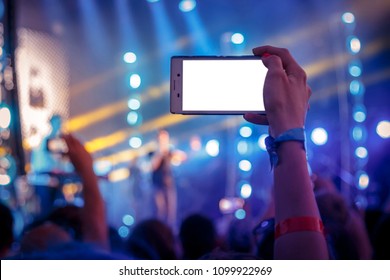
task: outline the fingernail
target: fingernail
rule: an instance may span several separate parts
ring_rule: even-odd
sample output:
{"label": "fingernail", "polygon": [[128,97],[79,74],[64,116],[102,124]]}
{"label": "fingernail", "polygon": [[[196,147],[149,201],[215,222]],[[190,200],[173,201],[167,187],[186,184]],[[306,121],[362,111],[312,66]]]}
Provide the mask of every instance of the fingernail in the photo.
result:
{"label": "fingernail", "polygon": [[271,56],[272,55],[266,52],[264,53],[263,53],[261,57],[265,57],[264,58]]}

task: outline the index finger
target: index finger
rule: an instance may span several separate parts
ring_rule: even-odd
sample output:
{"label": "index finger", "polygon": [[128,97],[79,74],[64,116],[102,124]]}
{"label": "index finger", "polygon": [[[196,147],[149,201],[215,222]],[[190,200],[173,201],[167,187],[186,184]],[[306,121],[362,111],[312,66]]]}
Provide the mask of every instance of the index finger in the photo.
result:
{"label": "index finger", "polygon": [[288,75],[290,75],[296,73],[301,73],[303,70],[298,64],[287,49],[283,48],[279,48],[271,46],[261,46],[253,49],[253,54],[258,56],[262,56],[263,54],[267,53],[271,55],[275,55],[279,57],[282,61],[283,67]]}

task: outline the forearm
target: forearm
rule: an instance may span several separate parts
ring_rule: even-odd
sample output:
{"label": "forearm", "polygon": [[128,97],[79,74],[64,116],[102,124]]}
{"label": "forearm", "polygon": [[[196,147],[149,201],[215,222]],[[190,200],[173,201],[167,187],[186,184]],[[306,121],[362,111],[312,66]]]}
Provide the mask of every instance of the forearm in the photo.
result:
{"label": "forearm", "polygon": [[[316,203],[307,166],[306,155],[301,142],[293,141],[288,141],[280,144],[278,148],[278,154],[279,162],[274,171],[275,183],[275,214],[276,224],[289,218],[300,217],[316,217],[320,219],[319,212]],[[324,259],[328,258],[327,248],[325,238],[321,232],[309,231],[303,232],[296,232],[283,235],[278,238],[275,243],[275,257],[279,259],[288,259],[292,258],[309,259]]]}
{"label": "forearm", "polygon": [[84,241],[94,243],[99,245],[104,248],[108,249],[108,228],[106,222],[104,201],[100,193],[98,185],[98,180],[93,171],[86,172],[81,175],[83,183],[83,188],[84,206],[82,211],[83,223],[83,231]]}

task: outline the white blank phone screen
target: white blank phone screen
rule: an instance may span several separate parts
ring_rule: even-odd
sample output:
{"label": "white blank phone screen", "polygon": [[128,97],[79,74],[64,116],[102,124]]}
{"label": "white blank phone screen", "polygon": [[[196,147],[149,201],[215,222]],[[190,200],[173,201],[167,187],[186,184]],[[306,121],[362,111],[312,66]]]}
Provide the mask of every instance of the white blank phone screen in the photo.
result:
{"label": "white blank phone screen", "polygon": [[183,88],[182,97],[183,111],[264,111],[263,94],[264,82],[267,70],[263,63],[260,59],[256,60],[183,60]]}

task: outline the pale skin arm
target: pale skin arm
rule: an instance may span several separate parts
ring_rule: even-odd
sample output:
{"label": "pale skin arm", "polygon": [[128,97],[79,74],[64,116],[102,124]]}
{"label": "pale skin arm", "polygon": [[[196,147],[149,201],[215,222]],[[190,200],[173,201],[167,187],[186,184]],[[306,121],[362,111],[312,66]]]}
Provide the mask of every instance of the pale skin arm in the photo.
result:
{"label": "pale skin arm", "polygon": [[[268,69],[264,90],[264,101],[267,115],[245,114],[244,119],[257,124],[268,124],[271,136],[275,137],[292,128],[304,127],[309,98],[312,92],[306,83],[306,75],[304,71],[296,62],[287,50],[268,46],[254,48],[254,55],[261,56],[264,64]],[[274,168],[274,182],[275,218],[277,223],[289,218],[307,216],[320,218],[307,166],[306,154],[301,143],[295,141],[281,142],[277,151],[280,163]],[[306,231],[286,234],[278,238],[275,242],[275,259],[328,259],[327,246],[324,235],[318,232]]]}
{"label": "pale skin arm", "polygon": [[82,229],[84,241],[96,244],[106,249],[109,249],[108,234],[108,229],[106,221],[105,208],[104,201],[99,190],[97,178],[93,170],[93,161],[91,156],[80,142],[76,138],[69,134],[63,136],[69,148],[68,154],[70,159],[82,181],[83,185],[83,191],[84,205],[82,209]]}

